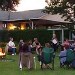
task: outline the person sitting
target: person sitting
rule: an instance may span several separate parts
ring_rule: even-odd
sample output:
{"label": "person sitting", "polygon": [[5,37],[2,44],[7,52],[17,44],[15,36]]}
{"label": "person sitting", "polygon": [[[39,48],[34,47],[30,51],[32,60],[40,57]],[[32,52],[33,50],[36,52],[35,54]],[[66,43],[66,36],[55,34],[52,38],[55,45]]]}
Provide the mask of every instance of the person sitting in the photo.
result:
{"label": "person sitting", "polygon": [[[40,59],[42,64],[41,65],[41,69],[42,67],[43,66],[49,68],[51,68],[49,64],[52,60],[50,59],[53,57],[54,53],[54,49],[52,48],[51,47],[49,43],[45,43],[45,46],[42,50],[41,55],[41,59]],[[52,56],[51,57],[51,55],[52,55]]]}
{"label": "person sitting", "polygon": [[16,54],[16,49],[14,41],[13,43],[13,38],[10,38],[10,41],[8,43],[8,52],[11,52],[13,56],[14,55]]}
{"label": "person sitting", "polygon": [[35,39],[34,37],[34,41],[32,45],[37,54],[38,54],[38,50],[41,46],[41,45],[36,37]]}
{"label": "person sitting", "polygon": [[73,42],[70,46],[70,48],[73,50],[75,50],[75,38]]}
{"label": "person sitting", "polygon": [[62,42],[62,46],[68,49],[70,48],[70,43],[68,39],[65,39],[63,43]]}
{"label": "person sitting", "polygon": [[64,45],[61,50],[59,55],[60,61],[60,67],[63,67],[66,61],[66,53],[67,51]]}

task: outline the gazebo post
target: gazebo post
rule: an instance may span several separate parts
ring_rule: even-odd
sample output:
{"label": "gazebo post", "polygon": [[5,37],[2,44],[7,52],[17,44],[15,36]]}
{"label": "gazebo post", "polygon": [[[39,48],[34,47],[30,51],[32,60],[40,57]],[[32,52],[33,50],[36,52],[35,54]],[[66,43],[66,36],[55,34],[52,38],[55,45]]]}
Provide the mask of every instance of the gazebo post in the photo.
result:
{"label": "gazebo post", "polygon": [[32,20],[32,30],[34,27],[33,21]]}
{"label": "gazebo post", "polygon": [[55,30],[53,30],[53,34],[55,34]]}
{"label": "gazebo post", "polygon": [[62,44],[64,41],[64,29],[62,27]]}
{"label": "gazebo post", "polygon": [[71,31],[69,31],[69,40],[71,40]]}

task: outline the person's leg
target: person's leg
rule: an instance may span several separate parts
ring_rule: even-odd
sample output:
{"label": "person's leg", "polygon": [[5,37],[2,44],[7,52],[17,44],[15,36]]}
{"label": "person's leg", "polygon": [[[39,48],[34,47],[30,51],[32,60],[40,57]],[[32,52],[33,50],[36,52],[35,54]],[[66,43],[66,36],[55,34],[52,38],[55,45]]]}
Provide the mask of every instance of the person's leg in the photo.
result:
{"label": "person's leg", "polygon": [[53,45],[54,49],[54,52],[56,52],[57,48],[57,44],[55,44]]}
{"label": "person's leg", "polygon": [[34,63],[35,63],[36,66],[36,62],[35,62],[34,61],[33,54],[31,53],[29,53],[29,57],[30,63],[30,68],[33,69],[33,67]]}
{"label": "person's leg", "polygon": [[23,58],[22,60],[23,56],[23,53],[20,53],[19,56],[19,67],[21,71],[23,68],[23,62],[22,64]]}
{"label": "person's leg", "polygon": [[15,54],[15,50],[17,49],[13,48],[12,49],[12,54],[16,55]]}

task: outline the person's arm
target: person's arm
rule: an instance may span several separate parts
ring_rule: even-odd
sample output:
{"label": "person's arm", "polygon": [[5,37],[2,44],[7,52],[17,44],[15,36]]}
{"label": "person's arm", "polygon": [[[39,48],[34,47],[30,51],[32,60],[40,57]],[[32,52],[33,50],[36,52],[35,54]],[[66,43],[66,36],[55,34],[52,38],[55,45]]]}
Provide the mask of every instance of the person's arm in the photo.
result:
{"label": "person's arm", "polygon": [[15,47],[15,43],[13,41],[13,47]]}
{"label": "person's arm", "polygon": [[11,46],[13,47],[11,48],[16,48],[15,45],[15,43],[13,41]]}
{"label": "person's arm", "polygon": [[9,41],[8,46],[11,47],[11,42],[10,43]]}
{"label": "person's arm", "polygon": [[34,41],[32,45],[34,47],[36,47],[36,43]]}

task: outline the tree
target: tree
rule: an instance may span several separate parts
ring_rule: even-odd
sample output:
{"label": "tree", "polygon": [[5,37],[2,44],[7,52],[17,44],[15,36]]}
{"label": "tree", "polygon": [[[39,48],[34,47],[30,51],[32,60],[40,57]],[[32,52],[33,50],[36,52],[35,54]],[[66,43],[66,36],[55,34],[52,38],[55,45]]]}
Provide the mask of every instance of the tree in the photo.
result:
{"label": "tree", "polygon": [[64,20],[73,21],[74,21],[75,13],[75,0],[46,0],[47,6],[45,8],[44,12],[50,14],[48,13],[53,14],[58,14],[58,13],[62,15],[62,17],[66,16],[67,18]]}
{"label": "tree", "polygon": [[7,11],[10,10],[15,11],[15,6],[18,5],[20,0],[0,0],[0,6],[1,10]]}

